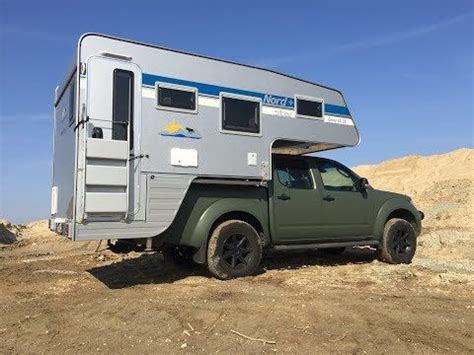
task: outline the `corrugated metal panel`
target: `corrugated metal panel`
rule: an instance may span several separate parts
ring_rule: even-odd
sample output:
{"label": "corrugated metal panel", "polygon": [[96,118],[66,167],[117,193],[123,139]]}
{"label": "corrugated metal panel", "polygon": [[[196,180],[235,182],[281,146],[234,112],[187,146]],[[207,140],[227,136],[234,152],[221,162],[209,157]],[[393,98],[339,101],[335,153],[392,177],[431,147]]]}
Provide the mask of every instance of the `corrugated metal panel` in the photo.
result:
{"label": "corrugated metal panel", "polygon": [[166,229],[169,225],[162,223],[163,224],[153,223],[148,223],[141,221],[127,223],[116,221],[118,222],[92,222],[85,225],[77,225],[77,240],[89,240],[112,239],[119,239],[124,238],[128,239],[133,238],[146,238],[156,236]]}
{"label": "corrugated metal panel", "polygon": [[93,240],[106,239],[135,238],[144,238],[157,236],[168,228],[174,219],[188,190],[191,183],[196,176],[192,175],[185,175],[155,174],[147,176],[147,217],[146,222],[139,221],[94,222],[88,221],[84,224],[77,224],[77,240]]}
{"label": "corrugated metal panel", "polygon": [[162,222],[171,224],[178,210],[190,184],[194,177],[185,175],[172,175],[164,174],[162,175],[156,174],[152,180],[151,176],[148,181],[148,205],[147,222]]}

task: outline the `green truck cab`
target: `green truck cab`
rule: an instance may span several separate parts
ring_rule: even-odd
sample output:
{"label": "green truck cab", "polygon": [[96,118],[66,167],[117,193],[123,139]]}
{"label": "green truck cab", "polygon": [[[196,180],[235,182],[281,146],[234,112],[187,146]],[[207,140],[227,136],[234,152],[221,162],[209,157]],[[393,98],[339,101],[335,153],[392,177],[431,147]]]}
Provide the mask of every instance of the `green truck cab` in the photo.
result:
{"label": "green truck cab", "polygon": [[211,273],[218,278],[227,279],[249,275],[256,271],[261,259],[263,249],[313,249],[326,248],[334,252],[342,252],[347,246],[368,245],[375,247],[381,260],[390,263],[410,263],[415,253],[417,237],[420,233],[423,213],[417,210],[408,196],[374,189],[365,178],[360,177],[344,165],[332,160],[307,156],[297,156],[273,155],[273,179],[267,182],[208,179],[197,179],[191,186],[172,225],[160,238],[166,250],[180,257],[190,257],[197,263],[206,265]]}

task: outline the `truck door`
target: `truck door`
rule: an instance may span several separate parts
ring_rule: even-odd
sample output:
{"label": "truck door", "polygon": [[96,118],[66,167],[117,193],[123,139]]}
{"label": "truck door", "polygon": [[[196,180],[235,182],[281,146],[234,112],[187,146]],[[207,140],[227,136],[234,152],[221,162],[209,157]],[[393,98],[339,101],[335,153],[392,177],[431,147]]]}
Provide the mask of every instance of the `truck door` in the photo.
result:
{"label": "truck door", "polygon": [[320,190],[316,188],[312,173],[304,159],[294,159],[278,159],[274,161],[273,182],[273,186],[271,202],[273,233],[273,239],[276,244],[287,243],[310,242],[318,239],[320,233],[319,229],[321,206]]}
{"label": "truck door", "polygon": [[316,172],[320,171],[318,177],[323,191],[321,213],[322,226],[325,236],[341,239],[363,239],[371,234],[372,228],[373,199],[372,201],[370,190],[364,192],[358,191],[357,186],[358,178],[347,168],[342,165],[332,161],[321,160],[318,165]]}
{"label": "truck door", "polygon": [[138,66],[128,61],[105,57],[93,56],[87,62],[87,96],[85,110],[86,121],[85,128],[85,163],[83,187],[82,218],[91,221],[109,221],[134,219],[140,206],[138,199],[140,186],[139,181],[139,159],[133,159],[139,153],[139,146],[136,138],[140,124],[141,106],[141,72]]}

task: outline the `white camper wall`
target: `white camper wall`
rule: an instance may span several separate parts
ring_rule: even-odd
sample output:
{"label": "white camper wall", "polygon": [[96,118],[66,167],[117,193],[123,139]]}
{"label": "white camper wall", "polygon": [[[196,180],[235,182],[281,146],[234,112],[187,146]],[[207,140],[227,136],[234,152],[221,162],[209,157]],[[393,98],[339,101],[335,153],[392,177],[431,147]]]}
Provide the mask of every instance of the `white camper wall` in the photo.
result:
{"label": "white camper wall", "polygon": [[52,191],[51,208],[51,214],[53,219],[62,220],[72,219],[73,215],[74,182],[75,172],[75,134],[74,130],[75,122],[75,112],[76,108],[75,104],[76,86],[76,76],[74,73],[66,83],[64,90],[56,92],[59,96],[54,109],[53,154]]}
{"label": "white camper wall", "polygon": [[[271,149],[274,140],[283,139],[304,142],[329,143],[336,146],[355,145],[359,139],[357,131],[341,94],[337,91],[268,71],[206,58],[98,36],[86,36],[81,43],[81,61],[86,62],[89,57],[103,53],[117,54],[128,58],[140,68],[142,73],[142,85],[141,116],[134,118],[142,128],[134,134],[141,146],[141,153],[149,156],[141,162],[142,172],[149,172],[243,178],[270,179]],[[221,126],[221,94],[228,94],[261,102],[261,125],[259,134],[248,134],[223,130]],[[157,106],[156,85],[164,81],[168,84],[191,87],[198,91],[196,111],[169,110]],[[295,95],[321,99],[327,107],[336,107],[343,111],[344,115],[327,112],[321,119],[297,118],[294,112],[294,102]],[[178,164],[171,155],[177,148],[197,156],[197,164]],[[249,153],[256,157],[256,164],[248,164]],[[81,80],[81,85],[88,79],[86,74]],[[186,136],[187,131],[192,131],[195,136]],[[103,100],[99,97],[99,105]]]}

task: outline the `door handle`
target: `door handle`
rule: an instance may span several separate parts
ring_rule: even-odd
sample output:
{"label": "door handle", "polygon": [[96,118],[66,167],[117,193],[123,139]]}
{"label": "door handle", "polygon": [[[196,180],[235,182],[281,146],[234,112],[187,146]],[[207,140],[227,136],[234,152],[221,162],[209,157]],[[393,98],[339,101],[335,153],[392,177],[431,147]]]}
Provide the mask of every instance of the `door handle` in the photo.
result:
{"label": "door handle", "polygon": [[323,200],[330,202],[335,200],[336,199],[329,195],[324,197],[323,196]]}
{"label": "door handle", "polygon": [[290,196],[286,194],[281,194],[283,195],[277,196],[278,199],[283,200],[288,200],[292,198]]}

